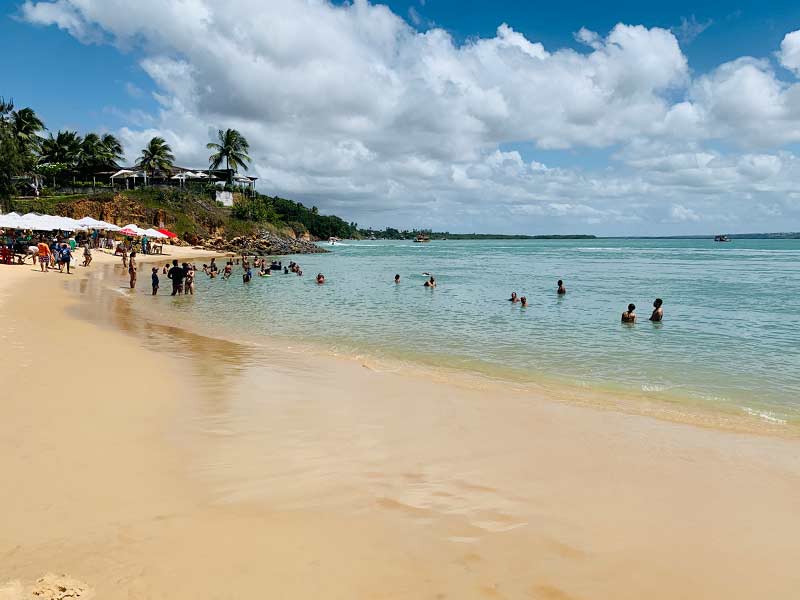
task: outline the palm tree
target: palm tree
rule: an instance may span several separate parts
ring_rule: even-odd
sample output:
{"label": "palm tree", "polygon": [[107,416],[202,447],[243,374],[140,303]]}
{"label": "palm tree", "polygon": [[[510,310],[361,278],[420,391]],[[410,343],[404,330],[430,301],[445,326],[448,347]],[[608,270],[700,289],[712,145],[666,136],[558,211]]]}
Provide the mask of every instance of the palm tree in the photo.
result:
{"label": "palm tree", "polygon": [[62,163],[73,169],[77,164],[81,153],[82,139],[75,131],[59,131],[55,137],[51,133],[48,138],[43,140],[41,151],[40,162],[45,163]]}
{"label": "palm tree", "polygon": [[118,140],[112,135],[105,133],[102,137],[95,133],[89,133],[83,138],[78,161],[81,170],[88,172],[95,172],[99,169],[118,168],[118,162],[122,157],[122,147]]}
{"label": "palm tree", "polygon": [[41,143],[41,139],[37,133],[45,129],[44,123],[42,121],[31,108],[24,108],[11,113],[11,122],[18,140],[21,148],[32,155],[38,150]]}
{"label": "palm tree", "polygon": [[246,163],[252,161],[247,153],[249,149],[249,143],[237,130],[228,128],[226,131],[218,130],[218,143],[214,142],[207,143],[207,148],[215,151],[209,158],[210,164],[212,169],[217,169],[221,165],[224,159],[228,175],[229,183],[231,183],[233,173],[237,171],[240,166],[245,172],[248,168]]}
{"label": "palm tree", "polygon": [[136,166],[146,172],[152,172],[157,170],[166,171],[170,170],[173,165],[174,157],[171,148],[162,137],[153,137],[142,151]]}
{"label": "palm tree", "polygon": [[101,141],[104,147],[107,157],[110,162],[110,165],[117,167],[119,162],[123,157],[123,149],[122,145],[114,135],[106,133],[102,136]]}

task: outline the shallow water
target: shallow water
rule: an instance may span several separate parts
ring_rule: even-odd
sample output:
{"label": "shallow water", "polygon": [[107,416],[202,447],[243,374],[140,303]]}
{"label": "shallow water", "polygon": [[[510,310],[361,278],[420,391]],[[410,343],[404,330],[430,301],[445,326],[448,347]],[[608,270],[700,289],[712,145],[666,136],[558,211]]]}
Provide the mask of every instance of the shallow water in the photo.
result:
{"label": "shallow water", "polygon": [[[708,240],[502,241],[346,242],[330,248],[331,254],[298,257],[305,276],[277,274],[243,285],[240,267],[229,281],[198,276],[196,297],[176,299],[157,298],[154,305],[162,317],[194,321],[226,335],[295,337],[322,344],[335,351],[468,370],[515,382],[545,380],[633,392],[671,401],[678,399],[755,415],[767,421],[799,421],[800,409],[800,241],[744,240],[722,245]],[[640,322],[634,326],[620,325],[620,314],[630,301],[637,305]],[[655,296],[664,299],[665,321],[657,325],[647,321]],[[530,299],[527,310],[506,301],[513,290]],[[423,271],[433,272],[439,284],[435,290],[425,289]],[[562,298],[554,293],[557,279],[564,279],[569,292]],[[313,278],[320,270],[327,276],[327,284],[318,287]],[[400,286],[392,283],[395,272],[401,275]],[[167,291],[169,281],[162,281],[162,293]]]}

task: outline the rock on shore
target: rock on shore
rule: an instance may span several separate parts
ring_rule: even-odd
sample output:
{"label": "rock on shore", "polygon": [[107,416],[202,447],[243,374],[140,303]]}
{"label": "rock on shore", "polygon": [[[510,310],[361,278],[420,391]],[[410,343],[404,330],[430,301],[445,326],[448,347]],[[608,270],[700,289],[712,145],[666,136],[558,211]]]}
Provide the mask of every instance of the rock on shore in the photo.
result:
{"label": "rock on shore", "polygon": [[203,248],[223,252],[231,252],[261,255],[277,255],[323,253],[328,251],[311,242],[300,239],[284,238],[267,231],[263,231],[252,235],[235,237],[231,239],[226,239],[222,237],[215,237],[204,240],[202,244]]}

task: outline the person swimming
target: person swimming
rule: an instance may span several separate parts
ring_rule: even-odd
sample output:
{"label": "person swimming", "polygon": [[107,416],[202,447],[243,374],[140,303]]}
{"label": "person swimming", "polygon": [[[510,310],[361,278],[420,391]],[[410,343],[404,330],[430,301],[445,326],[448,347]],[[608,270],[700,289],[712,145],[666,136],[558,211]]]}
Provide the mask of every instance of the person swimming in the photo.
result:
{"label": "person swimming", "polygon": [[636,323],[635,305],[631,303],[628,306],[627,311],[623,312],[621,318],[622,323]]}
{"label": "person swimming", "polygon": [[271,277],[271,272],[267,269],[262,265],[259,272],[259,276],[264,277]]}
{"label": "person swimming", "polygon": [[432,288],[436,288],[436,283],[435,278],[431,275],[429,280],[428,280],[424,283],[424,287]]}
{"label": "person swimming", "polygon": [[516,292],[512,292],[510,298],[507,300],[513,303],[517,303],[520,301]]}
{"label": "person swimming", "polygon": [[557,285],[557,294],[562,295],[566,294],[566,289],[564,285],[562,280],[558,280]]}
{"label": "person swimming", "polygon": [[394,278],[394,282],[395,284],[399,284],[400,282],[400,275],[398,274],[396,274]]}
{"label": "person swimming", "polygon": [[325,277],[322,273],[318,273],[317,277],[316,278],[316,283],[321,285],[325,283]]}
{"label": "person swimming", "polygon": [[519,301],[521,305],[521,308],[526,308],[528,305],[527,297],[523,296],[521,297],[520,297]]}
{"label": "person swimming", "polygon": [[663,302],[661,298],[656,298],[653,304],[654,309],[649,319],[652,322],[661,322],[663,319],[663,307],[662,309]]}

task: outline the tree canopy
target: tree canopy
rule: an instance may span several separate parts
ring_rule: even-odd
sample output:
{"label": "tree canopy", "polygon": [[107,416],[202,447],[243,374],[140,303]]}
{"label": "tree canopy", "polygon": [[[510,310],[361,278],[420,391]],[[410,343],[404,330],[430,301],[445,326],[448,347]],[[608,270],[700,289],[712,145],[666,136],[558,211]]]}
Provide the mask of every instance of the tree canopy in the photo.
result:
{"label": "tree canopy", "polygon": [[224,161],[228,174],[229,183],[231,183],[233,173],[237,172],[240,167],[246,171],[248,167],[247,163],[251,162],[251,157],[247,154],[249,150],[249,144],[247,140],[239,131],[230,128],[226,130],[218,130],[218,142],[208,142],[207,149],[215,151],[209,156],[209,161],[212,169],[218,169]]}
{"label": "tree canopy", "polygon": [[174,158],[171,147],[163,138],[156,136],[151,139],[146,147],[142,149],[141,154],[137,162],[136,166],[146,172],[167,171],[173,166]]}

